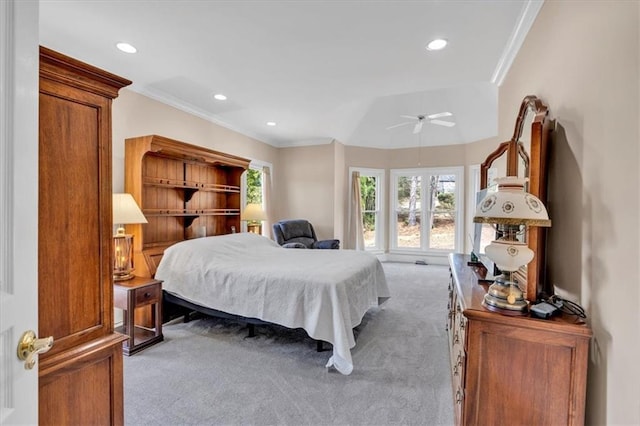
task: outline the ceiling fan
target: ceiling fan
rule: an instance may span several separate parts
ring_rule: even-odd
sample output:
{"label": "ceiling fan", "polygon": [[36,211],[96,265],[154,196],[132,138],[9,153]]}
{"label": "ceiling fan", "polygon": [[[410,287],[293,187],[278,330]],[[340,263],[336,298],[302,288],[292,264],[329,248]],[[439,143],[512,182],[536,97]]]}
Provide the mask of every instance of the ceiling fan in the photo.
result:
{"label": "ceiling fan", "polygon": [[409,124],[415,124],[413,131],[413,135],[421,132],[423,125],[425,121],[429,123],[443,126],[450,127],[455,126],[455,122],[440,120],[439,118],[445,117],[449,117],[453,115],[451,112],[441,112],[429,115],[417,115],[413,116],[405,115],[401,115],[401,117],[413,120],[411,121],[400,123],[386,128],[387,130],[402,126]]}

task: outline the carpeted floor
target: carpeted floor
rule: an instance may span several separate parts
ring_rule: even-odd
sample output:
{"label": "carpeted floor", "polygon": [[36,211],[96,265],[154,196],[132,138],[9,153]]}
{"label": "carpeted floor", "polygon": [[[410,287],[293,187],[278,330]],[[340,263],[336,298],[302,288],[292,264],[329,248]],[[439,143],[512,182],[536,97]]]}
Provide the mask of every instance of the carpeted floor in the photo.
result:
{"label": "carpeted floor", "polygon": [[404,263],[383,263],[392,297],[383,306],[370,310],[356,330],[356,346],[352,350],[355,371],[347,377],[324,366],[331,352],[315,352],[316,345],[303,331],[271,326],[256,327],[257,338],[246,338],[246,327],[222,320],[205,318],[187,323],[175,322],[163,326],[165,341],[124,359],[125,403],[125,424],[130,425],[448,425],[454,422],[445,323],[446,317],[448,270],[445,266],[419,265]]}

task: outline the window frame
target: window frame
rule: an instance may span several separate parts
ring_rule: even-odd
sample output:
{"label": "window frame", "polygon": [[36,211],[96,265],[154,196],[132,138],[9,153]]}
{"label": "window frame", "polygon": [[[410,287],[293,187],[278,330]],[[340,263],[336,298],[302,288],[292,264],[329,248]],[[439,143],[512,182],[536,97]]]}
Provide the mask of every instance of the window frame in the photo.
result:
{"label": "window frame", "polygon": [[[462,252],[464,241],[463,237],[465,228],[464,218],[465,214],[464,189],[465,185],[464,178],[464,166],[453,166],[449,167],[430,167],[395,169],[390,169],[390,179],[389,218],[388,222],[389,230],[389,254],[416,254],[445,255],[452,252]],[[425,200],[431,196],[428,186],[429,178],[434,175],[455,175],[455,189],[454,196],[456,209],[455,216],[454,249],[441,249],[429,247],[431,229],[421,226],[420,247],[398,247],[397,223],[398,179],[403,176],[421,176],[421,200]],[[428,211],[422,207],[420,219],[421,224],[427,223]]]}
{"label": "window frame", "polygon": [[468,200],[467,216],[466,225],[467,233],[470,237],[468,242],[465,239],[465,246],[464,253],[470,253],[473,249],[473,243],[475,236],[475,223],[472,221],[475,215],[477,200],[477,194],[480,190],[480,164],[476,164],[469,166],[468,183],[468,188],[469,188],[467,200]]}
{"label": "window frame", "polygon": [[[264,170],[267,166],[270,170],[272,176],[273,174],[273,167],[270,163],[259,160],[251,160],[247,170],[252,170],[256,170],[261,172],[261,193],[262,207],[265,208],[265,193]],[[245,171],[241,176],[240,199],[241,197],[241,208],[245,207],[247,203],[247,171]],[[240,232],[247,232],[248,230],[246,221],[241,221],[240,226]]]}
{"label": "window frame", "polygon": [[[385,216],[384,200],[386,181],[386,169],[351,167],[349,169],[349,188],[348,217],[351,218],[351,203],[350,201],[353,196],[353,172],[358,171],[361,177],[376,177],[376,188],[375,235],[375,243],[373,247],[365,247],[366,251],[376,254],[380,254],[384,253],[385,244],[386,226],[387,222]],[[366,213],[363,209],[362,214]]]}

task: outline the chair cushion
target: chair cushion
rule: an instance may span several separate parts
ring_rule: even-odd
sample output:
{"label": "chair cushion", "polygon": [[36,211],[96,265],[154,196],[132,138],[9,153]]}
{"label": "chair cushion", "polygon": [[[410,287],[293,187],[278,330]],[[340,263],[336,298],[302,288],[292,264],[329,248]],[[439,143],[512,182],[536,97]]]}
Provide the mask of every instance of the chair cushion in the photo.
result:
{"label": "chair cushion", "polygon": [[285,242],[286,241],[301,237],[313,239],[313,234],[310,223],[304,220],[292,220],[286,222],[285,226],[280,225]]}
{"label": "chair cushion", "polygon": [[321,240],[314,243],[313,242],[312,248],[317,249],[339,249],[340,243],[340,241],[336,239],[331,239],[327,240]]}
{"label": "chair cushion", "polygon": [[308,247],[302,243],[296,242],[292,242],[294,243],[287,243],[281,246],[284,248],[288,248],[305,249]]}

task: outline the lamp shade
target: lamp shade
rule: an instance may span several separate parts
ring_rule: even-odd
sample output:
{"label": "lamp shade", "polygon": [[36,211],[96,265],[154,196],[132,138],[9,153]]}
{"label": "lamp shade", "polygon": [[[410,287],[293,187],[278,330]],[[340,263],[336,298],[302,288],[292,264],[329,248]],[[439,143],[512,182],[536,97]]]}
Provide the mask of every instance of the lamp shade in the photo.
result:
{"label": "lamp shade", "polygon": [[551,226],[551,222],[544,204],[538,198],[531,194],[524,191],[524,185],[527,179],[511,176],[496,179],[498,186],[498,191],[489,194],[477,205],[474,222],[479,223],[490,223],[512,225],[523,225],[545,227]]}
{"label": "lamp shade", "polygon": [[261,205],[257,204],[249,203],[251,204],[247,204],[245,208],[241,214],[241,220],[246,221],[262,221],[266,220],[266,214]]}
{"label": "lamp shade", "polygon": [[127,193],[113,193],[113,224],[133,224],[148,223],[145,217],[132,196]]}

